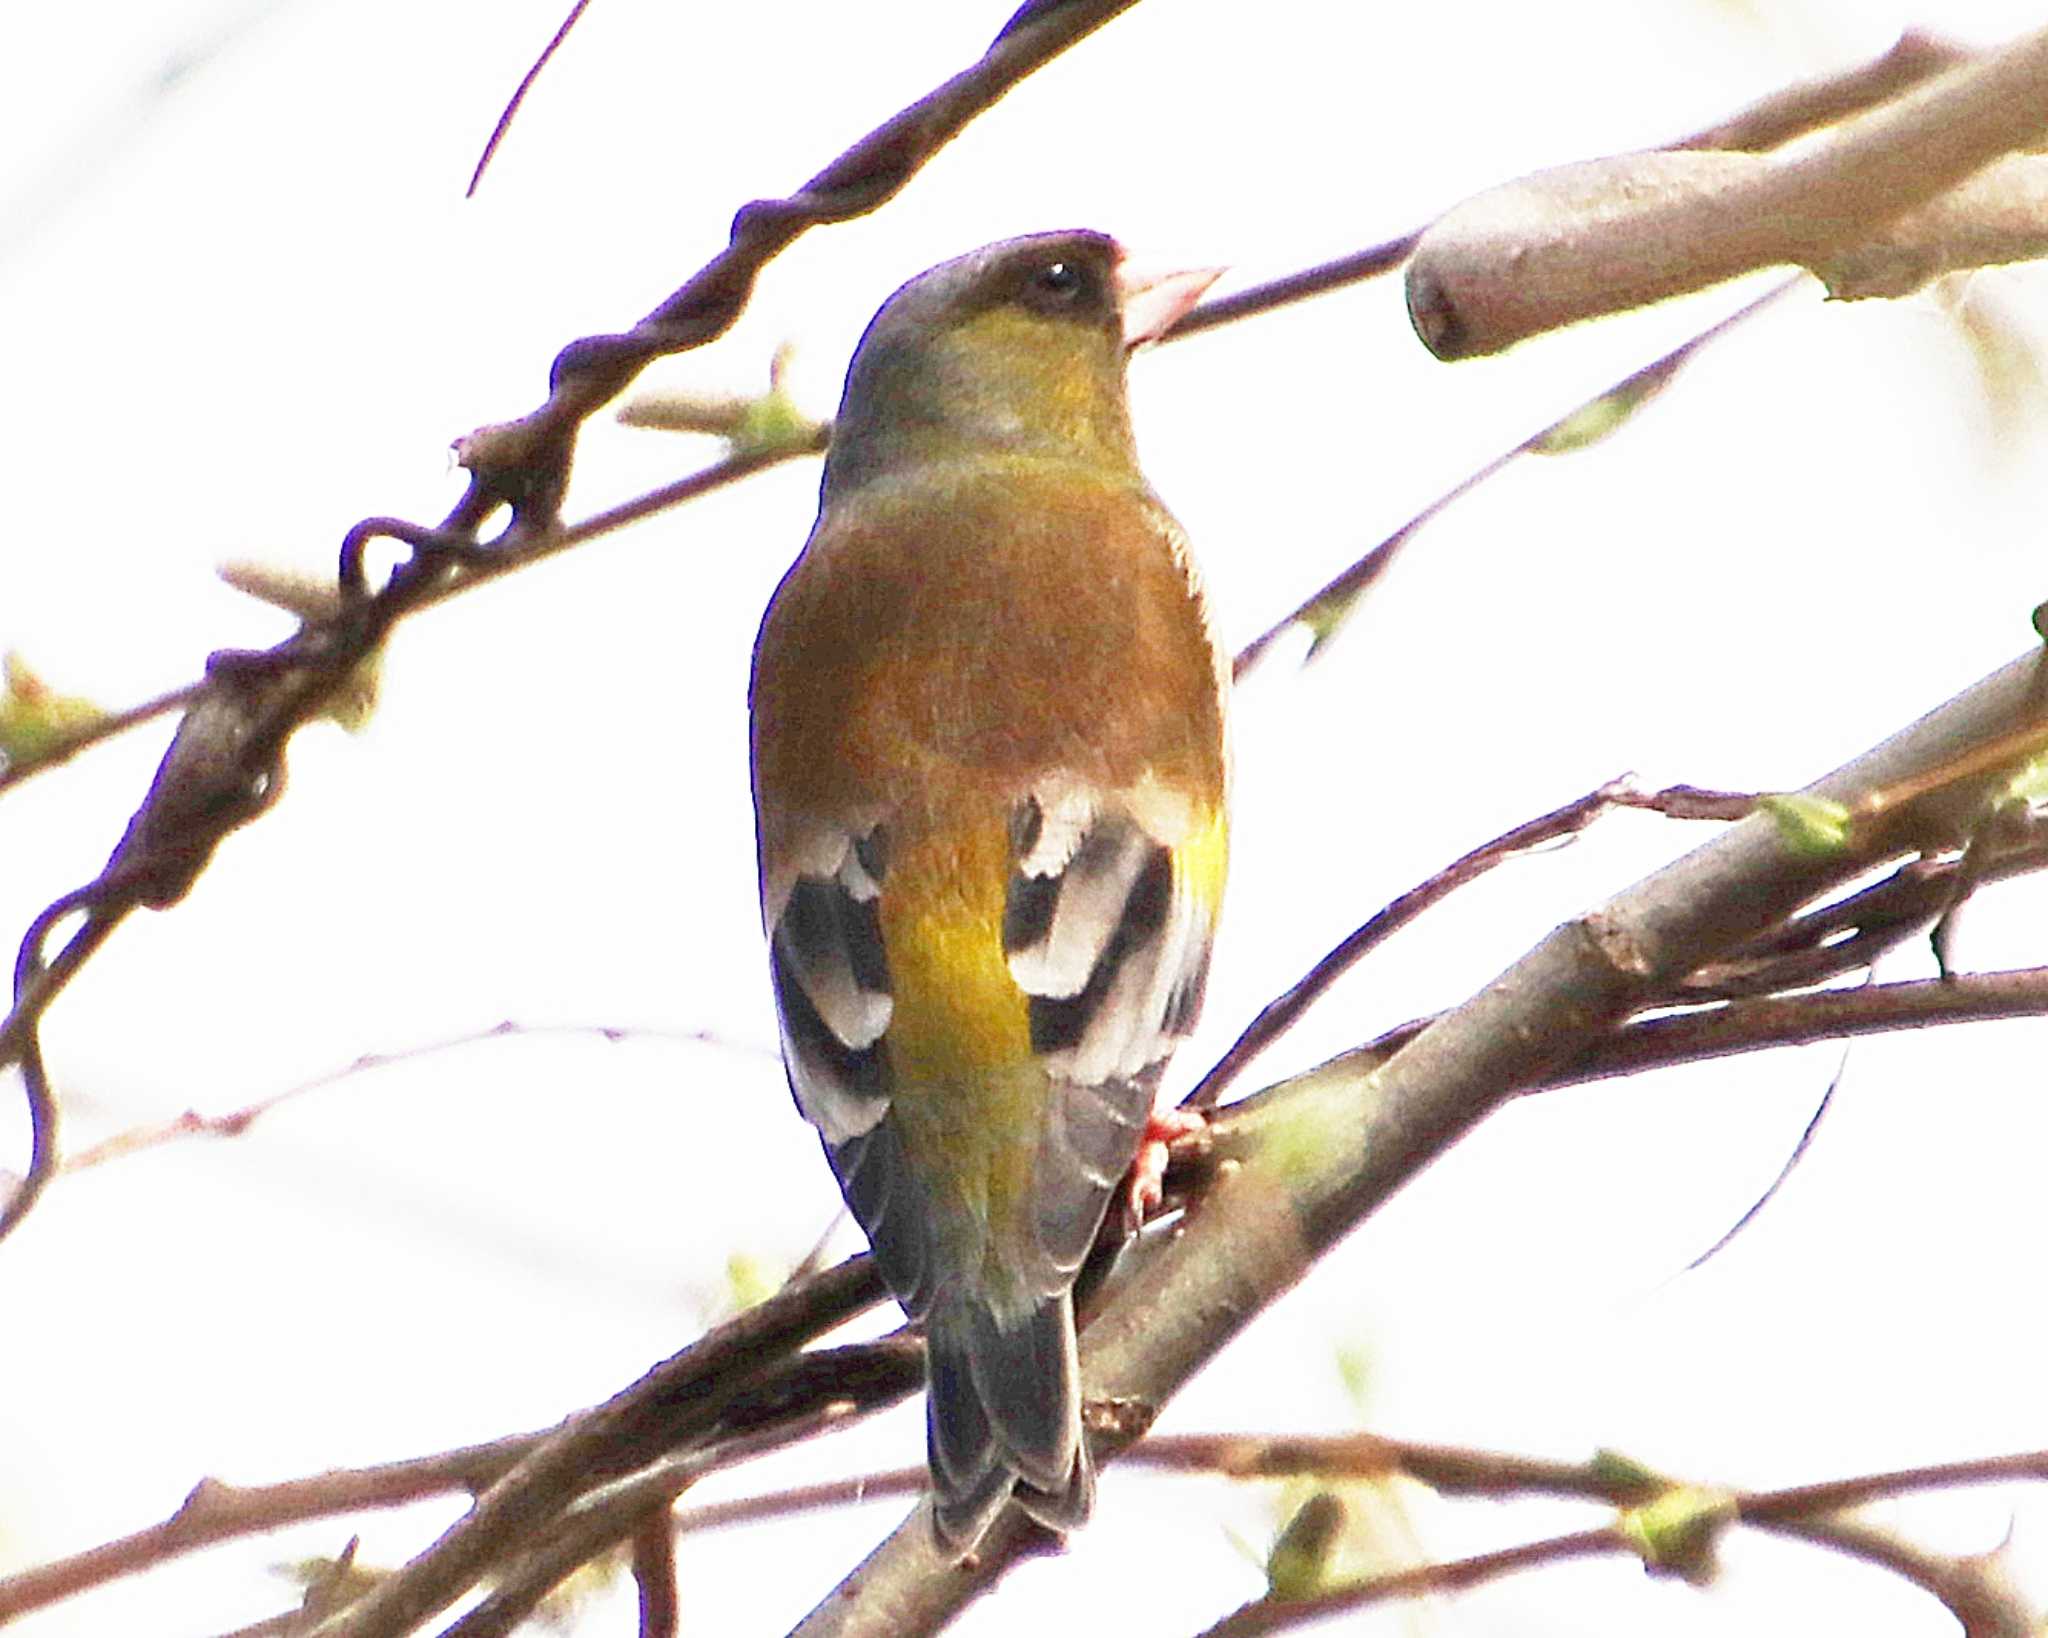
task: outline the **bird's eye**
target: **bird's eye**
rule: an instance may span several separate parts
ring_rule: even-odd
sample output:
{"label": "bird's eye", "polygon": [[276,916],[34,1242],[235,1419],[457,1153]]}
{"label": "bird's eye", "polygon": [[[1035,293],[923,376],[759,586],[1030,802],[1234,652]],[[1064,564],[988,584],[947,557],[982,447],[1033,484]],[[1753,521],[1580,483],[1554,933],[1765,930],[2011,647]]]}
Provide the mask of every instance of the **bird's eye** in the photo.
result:
{"label": "bird's eye", "polygon": [[1071,302],[1079,297],[1085,287],[1085,277],[1081,269],[1072,262],[1062,260],[1049,263],[1037,271],[1033,279],[1034,288],[1043,295],[1062,302]]}

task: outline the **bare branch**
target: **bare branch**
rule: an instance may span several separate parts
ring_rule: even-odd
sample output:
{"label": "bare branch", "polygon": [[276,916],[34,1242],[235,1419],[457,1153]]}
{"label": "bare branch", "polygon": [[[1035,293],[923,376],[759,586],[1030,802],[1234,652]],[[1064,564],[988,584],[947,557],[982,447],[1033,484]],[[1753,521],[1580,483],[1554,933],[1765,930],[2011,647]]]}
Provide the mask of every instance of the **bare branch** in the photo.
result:
{"label": "bare branch", "polygon": [[508,1018],[486,1029],[467,1031],[399,1049],[363,1053],[348,1063],[243,1105],[211,1115],[189,1109],[168,1120],[121,1131],[63,1158],[58,1170],[67,1175],[170,1143],[198,1137],[227,1138],[242,1136],[255,1122],[290,1101],[381,1069],[414,1062],[496,1040],[544,1036],[592,1037],[608,1042],[655,1040],[670,1043],[722,1047],[730,1045],[711,1031],[591,1024],[523,1024]]}
{"label": "bare branch", "polygon": [[[1550,1091],[1653,1070],[1766,1050],[1915,1029],[2048,1016],[2048,966],[1734,1001],[1715,1007],[1632,1020],[1567,1065],[1519,1089],[1523,1093]],[[1218,1112],[1205,1135],[1174,1145],[1167,1182],[1170,1194],[1185,1194],[1191,1174],[1203,1174],[1238,1156],[1237,1124],[1270,1103],[1288,1099],[1321,1078],[1354,1084],[1438,1020],[1426,1018],[1410,1021],[1311,1070],[1246,1097]]]}
{"label": "bare branch", "polygon": [[1546,1085],[1564,1086],[1638,1072],[1644,1068],[1699,1061],[1767,1047],[1791,1046],[1931,1026],[2037,1016],[2048,1011],[2048,968],[2035,968],[1733,1002],[1721,1008],[1636,1021]]}
{"label": "bare branch", "polygon": [[1945,193],[1896,218],[1872,234],[1811,265],[1832,298],[1843,300],[1893,298],[1913,293],[1947,273],[2038,259],[2048,252],[2048,158],[2032,153],[2009,156],[1994,162]]}
{"label": "bare branch", "polygon": [[2044,243],[2036,204],[2048,191],[2048,161],[2014,155],[2048,133],[2048,30],[1947,70],[1852,119],[1829,137],[1783,155],[1692,148],[1617,156],[1556,168],[1489,190],[1453,208],[1424,232],[1407,267],[1408,302],[1417,333],[1440,359],[1488,355],[1553,328],[1693,291],[1762,267],[1789,264],[1817,272],[1837,295],[1902,293],[1918,274],[2040,255]]}
{"label": "bare branch", "polygon": [[1880,1567],[1922,1589],[1945,1605],[1958,1621],[1964,1638],[2037,1638],[2041,1630],[2037,1614],[2000,1572],[1999,1554],[1958,1556],[1934,1552],[1868,1522],[1852,1518],[1831,1517],[1765,1527],[1819,1545]]}
{"label": "bare branch", "polygon": [[678,1638],[680,1622],[675,1535],[666,1514],[648,1518],[632,1537],[632,1569],[639,1600],[638,1638]]}
{"label": "bare branch", "polygon": [[[1184,1100],[1184,1108],[1210,1108],[1250,1063],[1289,1030],[1337,980],[1367,954],[1434,905],[1512,858],[1577,834],[1615,806],[1654,808],[1675,800],[1689,813],[1699,812],[1695,788],[1685,787],[1679,799],[1637,792],[1623,779],[1616,779],[1551,812],[1528,821],[1461,857],[1436,875],[1397,898],[1343,940],[1294,985],[1266,1006]],[[1738,818],[1754,804],[1752,798],[1738,797],[1714,817]]]}
{"label": "bare branch", "polygon": [[480,1490],[532,1449],[542,1436],[528,1434],[365,1469],[341,1470],[275,1484],[243,1487],[209,1479],[198,1484],[169,1518],[154,1526],[72,1556],[0,1578],[0,1621],[6,1621],[116,1579],[138,1573],[203,1547],[312,1519],[399,1505],[456,1490]]}
{"label": "bare branch", "polygon": [[[797,1426],[818,1427],[895,1402],[916,1389],[922,1370],[922,1341],[903,1334],[860,1346],[790,1353],[881,1299],[880,1282],[862,1257],[808,1279],[791,1282],[769,1299],[714,1328],[612,1399],[543,1434],[524,1434],[421,1458],[269,1485],[242,1487],[204,1480],[170,1518],[151,1528],[63,1560],[0,1578],[0,1622],[213,1543],[319,1517],[385,1507],[461,1489],[481,1496],[479,1506],[444,1535],[461,1555],[482,1544],[489,1568],[511,1554],[589,1492],[662,1460],[735,1459]],[[391,1587],[409,1599],[434,1575],[461,1577],[443,1560],[423,1576],[417,1560],[336,1617],[343,1632],[368,1601],[389,1604]]]}
{"label": "bare branch", "polygon": [[[2048,1451],[2033,1452],[1868,1475],[1843,1481],[1767,1492],[1719,1494],[1719,1519],[1806,1539],[1879,1565],[1929,1591],[1959,1616],[1971,1638],[2021,1638],[2038,1630],[2034,1615],[1982,1560],[1955,1560],[1918,1549],[1861,1523],[1829,1516],[1879,1498],[1937,1489],[2048,1476]],[[1374,1603],[1431,1592],[1456,1590],[1515,1571],[1595,1553],[1643,1551],[1639,1534],[1611,1525],[1603,1529],[1553,1537],[1512,1549],[1365,1578],[1306,1597],[1269,1596],[1253,1601],[1208,1629],[1203,1638],[1238,1638],[1293,1629]],[[1615,1491],[1598,1458],[1581,1471],[1585,1488],[1557,1492],[1608,1498],[1624,1508],[1639,1507],[1655,1498]],[[1453,1451],[1455,1462],[1504,1463],[1511,1472],[1518,1459]]]}
{"label": "bare branch", "polygon": [[[768,1365],[881,1298],[880,1282],[862,1257],[801,1284],[792,1285],[721,1325],[617,1395],[549,1435],[479,1497],[475,1506],[420,1555],[340,1613],[315,1627],[312,1638],[397,1638],[447,1606],[591,1485],[617,1472],[622,1453],[638,1450],[653,1435],[673,1444],[682,1434],[716,1428]],[[914,1355],[899,1391],[909,1392],[921,1360]],[[609,1540],[618,1540],[633,1527],[629,1518]]]}
{"label": "bare branch", "polygon": [[1670,145],[1675,148],[1761,151],[1774,148],[1876,106],[1950,68],[1975,59],[1976,52],[1922,30],[1908,28],[1888,50],[1872,61],[1775,91],[1720,123]]}
{"label": "bare branch", "polygon": [[[1853,828],[1835,852],[1801,849],[1769,815],[1751,815],[1705,846],[1554,933],[1464,1005],[1429,1026],[1386,1062],[1356,1074],[1327,1073],[1251,1117],[1237,1165],[1218,1168],[1200,1203],[1123,1287],[1110,1291],[1083,1338],[1083,1382],[1096,1417],[1092,1445],[1106,1460],[1140,1437],[1177,1387],[1391,1194],[1520,1088],[1552,1078],[1692,966],[1774,924],[1800,905],[1901,853],[1956,845],[2002,781],[1989,773],[1936,787]],[[934,1632],[1038,1543],[1015,1512],[1000,1518],[969,1564],[946,1564],[920,1508],[851,1574],[859,1596],[831,1593],[800,1628],[807,1638]],[[2048,735],[2042,656],[2034,651],[1809,789],[1807,799],[1853,807],[1868,795],[1955,760],[1969,747],[2026,731]]]}
{"label": "bare branch", "polygon": [[1526,1569],[1582,1557],[1630,1552],[1632,1547],[1616,1526],[1609,1526],[1552,1537],[1508,1549],[1388,1573],[1326,1593],[1295,1599],[1264,1598],[1250,1603],[1205,1630],[1200,1638],[1246,1638],[1314,1623],[1345,1612],[1396,1599],[1458,1591]]}
{"label": "bare branch", "polygon": [[725,1440],[703,1451],[670,1457],[581,1499],[543,1533],[539,1544],[497,1579],[490,1593],[473,1609],[447,1629],[446,1638],[508,1638],[554,1588],[581,1566],[627,1538],[659,1534],[672,1550],[673,1538],[667,1510],[677,1494],[703,1475],[846,1426],[877,1406],[830,1400],[801,1416],[780,1418],[749,1434]]}

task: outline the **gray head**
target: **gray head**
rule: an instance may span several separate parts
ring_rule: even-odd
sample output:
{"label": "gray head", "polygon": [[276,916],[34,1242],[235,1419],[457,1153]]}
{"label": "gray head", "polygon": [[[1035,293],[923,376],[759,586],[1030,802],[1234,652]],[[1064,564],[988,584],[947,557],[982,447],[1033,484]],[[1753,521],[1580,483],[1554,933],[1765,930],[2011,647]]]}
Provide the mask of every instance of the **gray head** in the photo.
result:
{"label": "gray head", "polygon": [[863,335],[850,366],[825,473],[826,491],[848,488],[901,464],[998,454],[1064,458],[1122,468],[1136,463],[1125,395],[1124,291],[1117,276],[1123,253],[1114,240],[1098,232],[1075,230],[1005,240],[939,265],[906,283],[882,306]]}

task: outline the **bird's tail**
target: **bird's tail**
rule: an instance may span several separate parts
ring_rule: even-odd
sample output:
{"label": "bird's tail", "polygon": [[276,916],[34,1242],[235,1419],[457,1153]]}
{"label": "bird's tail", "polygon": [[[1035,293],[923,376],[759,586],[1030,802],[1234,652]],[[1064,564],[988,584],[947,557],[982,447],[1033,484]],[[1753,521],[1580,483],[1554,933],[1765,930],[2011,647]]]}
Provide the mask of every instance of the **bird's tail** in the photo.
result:
{"label": "bird's tail", "polygon": [[1015,1319],[1001,1315],[977,1293],[953,1286],[936,1293],[926,1319],[929,1385],[927,1408],[929,1461],[935,1490],[934,1527],[947,1550],[964,1553],[972,1548],[1013,1494],[1027,1514],[1048,1528],[1065,1531],[1084,1522],[1092,1506],[1094,1477],[1081,1427],[1079,1374],[1071,1298],[1067,1293],[1043,1300]]}

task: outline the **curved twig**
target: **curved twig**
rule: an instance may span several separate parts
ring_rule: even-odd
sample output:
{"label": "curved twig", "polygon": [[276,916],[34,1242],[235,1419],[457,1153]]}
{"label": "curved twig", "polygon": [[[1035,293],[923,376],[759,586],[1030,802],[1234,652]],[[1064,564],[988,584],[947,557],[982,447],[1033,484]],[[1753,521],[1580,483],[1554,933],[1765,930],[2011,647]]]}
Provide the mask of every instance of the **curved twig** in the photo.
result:
{"label": "curved twig", "polygon": [[572,7],[547,44],[525,73],[498,117],[474,168],[465,192],[465,198],[474,196],[484,175],[528,94],[540,75],[563,44],[587,8],[590,0],[574,0]]}

